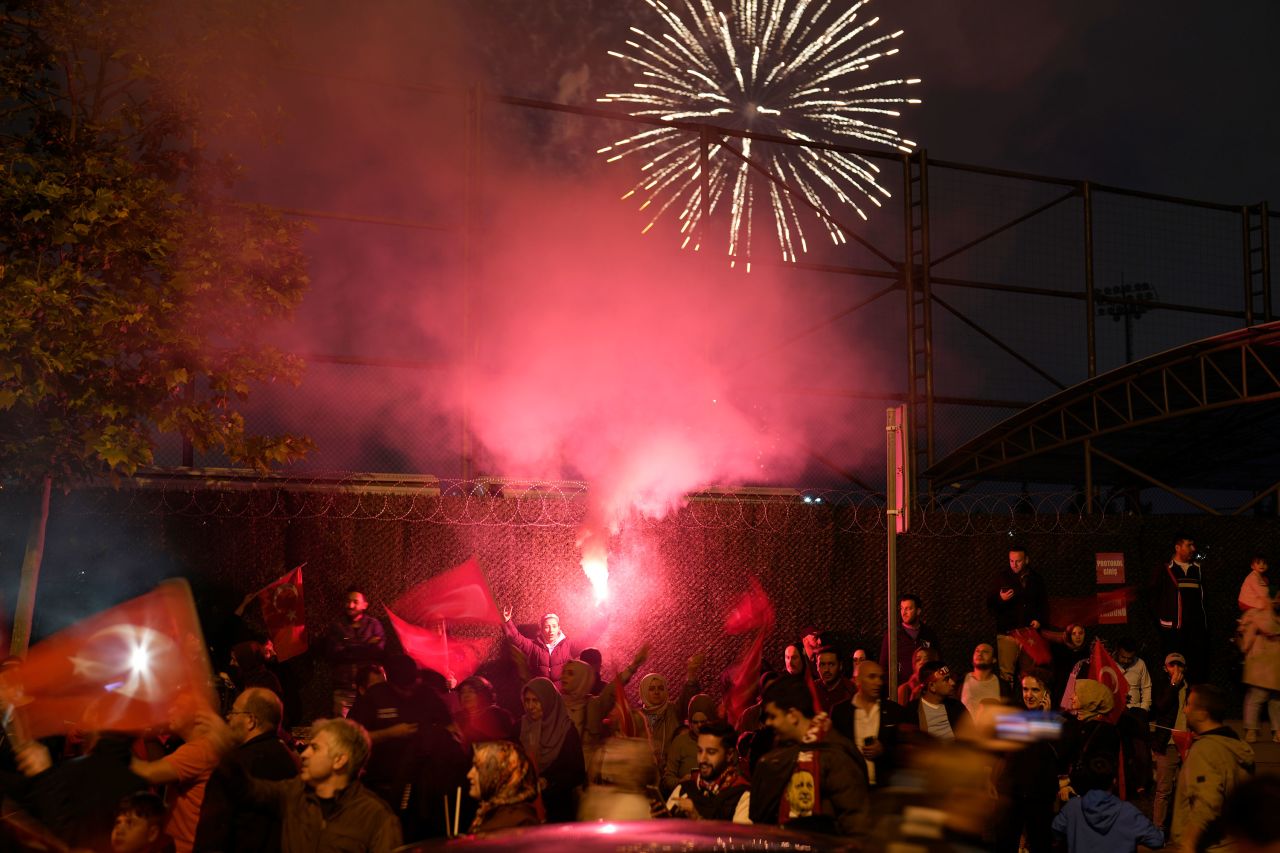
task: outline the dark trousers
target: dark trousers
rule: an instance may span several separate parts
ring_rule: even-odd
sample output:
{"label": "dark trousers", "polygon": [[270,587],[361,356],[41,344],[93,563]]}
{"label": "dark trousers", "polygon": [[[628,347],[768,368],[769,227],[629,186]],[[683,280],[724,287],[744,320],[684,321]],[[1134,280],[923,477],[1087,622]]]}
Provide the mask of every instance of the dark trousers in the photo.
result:
{"label": "dark trousers", "polygon": [[1127,708],[1119,719],[1118,726],[1122,741],[1122,755],[1125,765],[1126,798],[1131,800],[1139,789],[1147,789],[1151,788],[1152,762],[1150,743],[1149,714],[1146,710],[1139,708]]}

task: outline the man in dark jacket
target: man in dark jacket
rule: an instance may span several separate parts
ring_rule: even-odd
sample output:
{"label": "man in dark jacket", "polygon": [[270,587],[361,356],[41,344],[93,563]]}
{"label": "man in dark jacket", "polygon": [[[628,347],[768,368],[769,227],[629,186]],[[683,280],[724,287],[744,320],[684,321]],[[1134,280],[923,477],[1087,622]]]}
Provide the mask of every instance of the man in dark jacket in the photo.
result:
{"label": "man in dark jacket", "polygon": [[838,650],[832,646],[825,646],[820,648],[815,656],[817,664],[817,678],[814,684],[814,691],[817,702],[817,710],[829,713],[839,703],[849,700],[853,694],[853,687],[850,681],[843,676],[841,659]]}
{"label": "man in dark jacket", "polygon": [[[330,851],[359,851],[363,853],[389,853],[403,843],[400,823],[388,805],[357,781],[372,748],[368,733],[358,723],[341,717],[318,721],[311,729],[311,739],[302,756],[300,776],[291,780],[273,781],[250,778],[239,764],[221,765],[218,772],[226,775],[227,788],[242,800],[266,807],[279,816],[282,828],[281,853],[326,853]],[[230,741],[233,737],[225,724],[212,732],[212,736]]]}
{"label": "man in dark jacket", "polygon": [[970,715],[961,702],[954,697],[955,680],[947,666],[939,661],[931,661],[921,666],[920,679],[925,688],[920,697],[906,706],[904,710],[905,726],[916,729],[922,734],[944,742],[954,741],[957,734],[972,723]]}
{"label": "man in dark jacket", "polygon": [[[942,651],[940,641],[933,629],[924,623],[922,602],[919,596],[913,593],[905,593],[899,597],[899,607],[901,622],[897,628],[897,661],[892,663],[888,660],[889,636],[885,636],[882,641],[879,662],[887,675],[896,672],[895,684],[900,685],[908,681],[913,673],[913,656],[918,649],[932,649],[941,657]],[[896,662],[896,671],[890,664]]]}
{"label": "man in dark jacket", "polygon": [[828,730],[827,718],[815,714],[812,695],[802,677],[788,676],[771,684],[764,695],[764,716],[766,724],[774,731],[778,746],[760,759],[752,776],[750,814],[752,823],[786,825],[795,828],[854,835],[865,831],[869,808],[865,763],[853,744],[837,732]]}
{"label": "man in dark jacket", "polygon": [[345,617],[329,626],[324,645],[331,668],[333,691],[333,716],[346,716],[356,698],[361,674],[370,664],[381,662],[386,643],[384,629],[379,620],[366,614],[369,603],[363,591],[353,585],[346,592]]}
{"label": "man in dark jacket", "polygon": [[1202,568],[1196,560],[1196,546],[1193,538],[1179,533],[1174,537],[1172,558],[1156,570],[1151,589],[1151,599],[1159,630],[1162,654],[1181,653],[1186,659],[1186,678],[1192,685],[1208,677],[1208,632]]}
{"label": "man in dark jacket", "polygon": [[876,661],[862,660],[855,668],[856,693],[852,699],[837,704],[831,713],[833,729],[855,745],[866,762],[869,784],[875,788],[886,785],[895,766],[899,727],[904,719],[904,709],[898,703],[881,698],[884,677],[882,668]]}
{"label": "man in dark jacket", "polygon": [[1029,568],[1029,560],[1025,547],[1016,544],[1008,551],[1008,567],[1000,570],[987,596],[987,608],[994,618],[997,637],[997,655],[1000,678],[1008,685],[1012,685],[1021,648],[1016,639],[1011,635],[1013,631],[1023,628],[1039,629],[1048,614],[1048,598],[1044,582],[1036,572]]}
{"label": "man in dark jacket", "polygon": [[[283,712],[282,703],[276,694],[265,688],[248,688],[237,697],[227,717],[236,747],[222,758],[222,763],[237,763],[249,777],[271,780],[291,779],[298,775],[298,758],[280,739],[278,734]],[[194,851],[210,853],[217,851],[258,851],[274,853],[280,849],[281,830],[278,815],[269,810],[246,803],[239,803],[226,786],[228,774],[215,772],[207,783],[196,832]]]}
{"label": "man in dark jacket", "polygon": [[697,768],[674,788],[667,802],[668,812],[684,817],[702,820],[717,820],[744,823],[749,822],[750,794],[748,781],[738,774],[737,732],[727,724],[719,721],[711,721],[699,727]]}

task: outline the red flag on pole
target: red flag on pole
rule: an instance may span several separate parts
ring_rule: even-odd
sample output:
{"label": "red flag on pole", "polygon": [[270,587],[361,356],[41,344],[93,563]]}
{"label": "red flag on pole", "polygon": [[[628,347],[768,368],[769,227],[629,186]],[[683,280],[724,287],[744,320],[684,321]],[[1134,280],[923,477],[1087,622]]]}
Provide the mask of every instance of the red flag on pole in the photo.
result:
{"label": "red flag on pole", "polygon": [[1180,759],[1185,762],[1189,751],[1192,745],[1194,737],[1193,733],[1188,730],[1173,730],[1171,733],[1171,739],[1179,751]]}
{"label": "red flag on pole", "polygon": [[395,602],[395,609],[406,618],[419,625],[444,620],[455,623],[487,624],[501,625],[502,621],[485,577],[473,555],[459,565],[418,584]]}
{"label": "red flag on pole", "polygon": [[1089,678],[1100,682],[1112,692],[1114,699],[1114,705],[1107,718],[1114,725],[1126,709],[1129,685],[1122,668],[1117,664],[1098,638],[1094,640],[1089,670]]}
{"label": "red flag on pole", "polygon": [[1037,666],[1048,666],[1051,661],[1051,651],[1046,641],[1037,629],[1025,627],[1011,631],[1009,635],[1016,640],[1020,647],[1032,660]]}
{"label": "red flag on pole", "polygon": [[214,702],[208,657],[189,586],[182,580],[165,581],[153,591],[94,615],[32,646],[23,666],[0,674],[0,687],[18,710],[26,735],[36,738],[63,733],[82,723],[96,730],[135,731],[167,723],[169,708],[180,694],[192,695],[212,707]]}
{"label": "red flag on pole", "polygon": [[251,601],[258,600],[264,623],[278,660],[284,661],[301,654],[307,650],[308,644],[305,622],[302,569],[307,563],[303,563],[274,582],[247,597],[236,611],[239,616]]}
{"label": "red flag on pole", "polygon": [[760,673],[765,631],[758,631],[738,660],[727,670],[727,680],[730,686],[722,701],[722,717],[731,725],[736,726],[742,715],[751,704],[759,685]]}
{"label": "red flag on pole", "polygon": [[720,716],[732,725],[736,725],[738,719],[750,704],[758,687],[765,634],[771,630],[774,622],[774,609],[758,581],[752,578],[748,590],[726,617],[725,626],[726,633],[739,634],[754,630],[756,634],[747,644],[738,660],[726,673],[730,687],[722,701]]}
{"label": "red flag on pole", "polygon": [[419,627],[400,618],[387,607],[386,612],[406,654],[422,667],[430,669],[460,681],[472,675],[487,655],[493,642],[492,638],[461,638],[448,636],[447,630],[443,624],[436,630]]}
{"label": "red flag on pole", "polygon": [[629,700],[626,694],[626,685],[622,682],[620,674],[615,676],[613,684],[615,702],[610,715],[618,736],[629,738],[635,738],[640,736]]}

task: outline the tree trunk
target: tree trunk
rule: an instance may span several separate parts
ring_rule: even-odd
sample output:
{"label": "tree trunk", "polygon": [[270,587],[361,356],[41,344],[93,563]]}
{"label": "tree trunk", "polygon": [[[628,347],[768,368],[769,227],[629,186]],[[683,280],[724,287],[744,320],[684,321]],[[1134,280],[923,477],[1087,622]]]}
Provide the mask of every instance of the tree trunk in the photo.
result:
{"label": "tree trunk", "polygon": [[28,533],[19,590],[14,615],[10,655],[26,656],[30,638],[38,579],[43,555],[51,492],[51,478],[47,475],[43,481],[39,502],[32,516]]}

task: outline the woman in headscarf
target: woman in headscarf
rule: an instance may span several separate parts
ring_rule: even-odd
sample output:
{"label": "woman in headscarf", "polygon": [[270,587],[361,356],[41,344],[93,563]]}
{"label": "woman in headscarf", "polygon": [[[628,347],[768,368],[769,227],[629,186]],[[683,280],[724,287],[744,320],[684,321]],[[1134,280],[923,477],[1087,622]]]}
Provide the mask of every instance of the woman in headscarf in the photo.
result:
{"label": "woman in headscarf", "polygon": [[665,794],[672,790],[696,768],[698,763],[698,738],[700,726],[718,717],[715,703],[709,695],[699,693],[689,701],[685,725],[673,739],[668,749],[666,763],[663,771],[661,788]]}
{"label": "woman in headscarf", "polygon": [[492,683],[480,676],[472,676],[463,680],[457,687],[458,709],[454,717],[455,724],[465,744],[473,744],[485,741],[505,740],[514,738],[516,730],[515,721],[510,713],[496,704],[496,696]]}
{"label": "woman in headscarf", "polygon": [[568,715],[584,744],[586,743],[590,700],[590,690],[594,682],[594,674],[589,665],[583,661],[575,659],[565,662],[561,678],[561,692]]}
{"label": "woman in headscarf", "polygon": [[1120,756],[1120,738],[1118,730],[1106,717],[1114,709],[1114,697],[1110,689],[1098,681],[1086,678],[1077,678],[1067,711],[1075,718],[1064,727],[1062,742],[1069,767],[1071,793],[1084,793],[1090,766],[1098,759],[1109,761],[1112,768],[1117,767]]}
{"label": "woman in headscarf", "polygon": [[653,749],[656,768],[660,771],[666,767],[666,757],[671,743],[683,724],[682,713],[698,690],[697,675],[703,659],[700,654],[689,659],[686,681],[675,703],[670,702],[666,678],[657,673],[650,673],[641,679],[639,692],[642,703],[642,713],[646,721]]}
{"label": "woman in headscarf", "polygon": [[538,773],[548,823],[573,821],[576,816],[576,791],[587,781],[581,739],[567,711],[563,698],[549,679],[538,676],[527,683],[522,694],[525,713],[521,721],[520,739],[528,755],[532,758]]}
{"label": "woman in headscarf", "polygon": [[537,807],[538,795],[538,777],[532,764],[519,745],[508,741],[479,742],[475,748],[472,767],[467,775],[470,786],[470,796],[480,804],[469,831],[474,835],[481,835],[509,828],[541,824]]}

